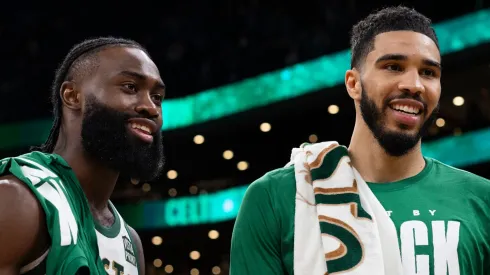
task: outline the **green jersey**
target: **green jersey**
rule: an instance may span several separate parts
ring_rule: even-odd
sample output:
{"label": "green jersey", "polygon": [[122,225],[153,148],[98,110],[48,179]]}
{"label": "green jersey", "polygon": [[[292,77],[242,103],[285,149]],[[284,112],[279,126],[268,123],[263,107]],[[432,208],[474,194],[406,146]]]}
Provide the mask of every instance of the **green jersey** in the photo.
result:
{"label": "green jersey", "polygon": [[[425,158],[426,166],[418,175],[397,182],[380,184],[368,183],[371,189],[383,206],[394,223],[397,230],[404,275],[490,275],[490,181],[468,172],[451,167],[431,158]],[[273,170],[252,183],[245,194],[235,225],[232,238],[230,275],[258,274],[293,274],[294,228],[296,187],[294,166]]]}
{"label": "green jersey", "polygon": [[94,221],[85,195],[74,173],[64,159],[57,155],[33,152],[22,156],[0,160],[0,176],[13,175],[26,184],[37,198],[45,213],[47,229],[51,239],[51,246],[41,257],[21,268],[21,274],[35,275],[44,274],[68,275],[79,274],[111,274],[118,275],[123,274],[138,275],[138,265],[136,247],[131,239],[128,229],[122,218],[111,203],[109,205],[115,217],[115,222],[110,228],[104,227]]}

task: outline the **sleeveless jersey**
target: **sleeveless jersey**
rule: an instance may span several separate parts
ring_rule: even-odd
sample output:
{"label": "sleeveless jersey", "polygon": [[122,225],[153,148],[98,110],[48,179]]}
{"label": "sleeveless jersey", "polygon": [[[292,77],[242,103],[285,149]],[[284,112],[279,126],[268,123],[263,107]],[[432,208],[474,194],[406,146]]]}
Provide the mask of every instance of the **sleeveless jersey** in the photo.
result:
{"label": "sleeveless jersey", "polygon": [[32,275],[45,274],[62,275],[85,274],[117,274],[138,275],[138,264],[136,247],[132,240],[127,226],[120,215],[111,203],[108,204],[115,217],[115,223],[109,228],[103,227],[93,219],[87,199],[73,171],[63,158],[55,154],[47,154],[39,152],[33,152],[16,157],[0,160],[0,176],[13,175],[26,184],[36,197],[45,213],[47,229],[51,239],[51,245],[48,251],[36,260],[28,264],[21,269],[21,274]]}

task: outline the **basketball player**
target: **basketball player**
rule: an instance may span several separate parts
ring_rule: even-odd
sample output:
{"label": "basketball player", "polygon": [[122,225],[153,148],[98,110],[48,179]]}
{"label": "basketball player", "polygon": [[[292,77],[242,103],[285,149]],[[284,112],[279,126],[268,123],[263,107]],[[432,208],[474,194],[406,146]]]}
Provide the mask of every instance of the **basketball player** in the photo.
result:
{"label": "basketball player", "polygon": [[[21,274],[131,274],[145,274],[145,265],[141,242],[136,232],[126,224],[109,200],[121,171],[127,176],[143,180],[151,180],[161,173],[164,162],[161,132],[162,122],[161,104],[166,90],[158,70],[145,49],[139,44],[131,40],[107,37],[85,41],[73,47],[57,70],[52,90],[52,100],[54,111],[54,123],[46,143],[33,152],[0,161],[0,275]],[[27,100],[30,91],[25,91]]]}
{"label": "basketball player", "polygon": [[[345,73],[345,87],[355,106],[356,119],[348,151],[353,165],[367,183],[394,223],[399,239],[404,275],[426,274],[435,275],[485,275],[490,273],[490,182],[482,177],[451,167],[431,158],[424,157],[421,151],[421,138],[436,117],[441,90],[441,59],[438,41],[429,19],[412,9],[399,6],[379,10],[353,26],[351,41],[352,52],[351,69]],[[295,202],[296,190],[294,166],[273,170],[255,181],[248,189],[234,227],[231,250],[231,275],[260,274],[294,274],[293,266]],[[340,275],[356,269],[347,262],[346,269],[338,271]],[[338,259],[342,258],[346,254],[339,254]]]}

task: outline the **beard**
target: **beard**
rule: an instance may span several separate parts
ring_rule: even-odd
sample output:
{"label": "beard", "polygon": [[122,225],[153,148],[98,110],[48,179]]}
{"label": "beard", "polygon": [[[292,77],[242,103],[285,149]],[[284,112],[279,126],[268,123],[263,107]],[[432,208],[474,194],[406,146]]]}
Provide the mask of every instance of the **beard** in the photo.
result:
{"label": "beard", "polygon": [[396,97],[398,99],[407,98],[416,100],[420,102],[424,105],[424,111],[421,116],[425,115],[425,120],[419,130],[414,134],[406,133],[402,131],[407,129],[405,125],[401,124],[398,125],[401,131],[394,131],[386,129],[385,114],[391,100],[396,98],[388,98],[384,101],[381,109],[378,108],[373,100],[368,97],[365,89],[361,81],[361,87],[362,91],[360,105],[360,111],[365,122],[373,134],[377,141],[387,154],[391,156],[398,157],[404,155],[413,149],[421,139],[421,138],[427,134],[429,128],[437,118],[439,107],[439,103],[431,114],[426,114],[427,106],[419,95],[414,96],[406,93]]}
{"label": "beard", "polygon": [[157,131],[153,136],[153,143],[146,143],[130,133],[127,127],[128,123],[128,119],[141,116],[129,114],[115,110],[99,102],[92,96],[87,99],[87,106],[86,111],[83,117],[81,133],[82,145],[85,151],[93,158],[112,169],[118,171],[125,176],[146,181],[157,178],[163,170],[164,162],[163,148],[161,131]]}

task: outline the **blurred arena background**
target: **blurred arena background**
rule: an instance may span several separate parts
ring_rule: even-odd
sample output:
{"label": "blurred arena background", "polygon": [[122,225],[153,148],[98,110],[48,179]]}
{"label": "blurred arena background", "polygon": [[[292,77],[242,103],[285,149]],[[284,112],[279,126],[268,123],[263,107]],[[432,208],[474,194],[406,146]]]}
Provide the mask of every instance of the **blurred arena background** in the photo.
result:
{"label": "blurred arena background", "polygon": [[402,3],[415,8],[432,19],[439,36],[443,58],[442,94],[440,116],[424,141],[424,154],[490,179],[490,0],[449,1],[435,0],[398,2],[385,0],[275,1],[240,0],[234,1],[197,1],[189,0],[147,4],[135,3],[105,8],[88,4],[27,10],[3,9],[0,13],[0,48],[3,64],[0,68],[0,158],[25,153],[30,146],[44,141],[51,126],[49,91],[55,69],[72,45],[86,38],[102,35],[121,36],[134,39],[148,48],[168,88],[164,105],[164,143],[167,162],[165,173],[156,181],[133,184],[128,179],[121,179],[112,198],[129,224],[139,231],[144,246],[147,263],[147,274],[228,274],[230,240],[234,221],[247,185],[268,171],[285,165],[289,158],[290,150],[304,142],[335,140],[348,146],[354,120],[354,106],[344,89],[343,76],[349,65],[348,39],[351,26],[374,9]]}

